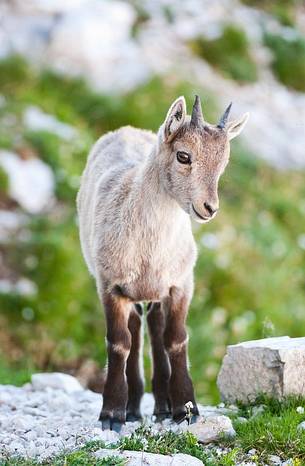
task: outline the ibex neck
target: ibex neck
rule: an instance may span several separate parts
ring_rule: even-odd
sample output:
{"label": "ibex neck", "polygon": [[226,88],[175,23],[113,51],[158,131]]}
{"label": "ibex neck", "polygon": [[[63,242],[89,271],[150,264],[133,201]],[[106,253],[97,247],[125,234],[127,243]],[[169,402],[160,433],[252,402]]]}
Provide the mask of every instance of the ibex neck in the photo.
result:
{"label": "ibex neck", "polygon": [[170,211],[170,220],[174,221],[175,216],[180,216],[183,212],[183,211],[176,201],[167,191],[163,182],[163,174],[162,172],[163,168],[160,162],[160,156],[155,149],[151,153],[140,169],[136,177],[137,193],[139,203],[142,207],[147,209],[152,213],[160,212],[166,214]]}

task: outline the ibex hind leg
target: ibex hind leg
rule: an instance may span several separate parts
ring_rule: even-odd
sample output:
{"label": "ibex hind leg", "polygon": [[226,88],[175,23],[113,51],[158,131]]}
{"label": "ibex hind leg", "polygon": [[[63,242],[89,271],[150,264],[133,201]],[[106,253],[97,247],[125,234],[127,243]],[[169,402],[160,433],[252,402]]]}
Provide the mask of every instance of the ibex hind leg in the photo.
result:
{"label": "ibex hind leg", "polygon": [[155,303],[150,303],[148,307],[147,320],[150,339],[151,343],[153,364],[152,389],[155,401],[154,413],[157,421],[161,421],[166,418],[171,416],[171,406],[169,394],[169,390],[170,368],[168,356],[164,344],[165,316],[160,302]]}
{"label": "ibex hind leg", "polygon": [[141,420],[142,418],[140,410],[140,404],[144,391],[144,384],[142,376],[142,365],[143,363],[141,359],[142,355],[142,333],[141,328],[142,324],[143,308],[142,304],[135,304],[129,315],[128,326],[132,340],[131,347],[128,359],[127,358],[126,372],[128,387],[128,399],[126,420],[132,422]]}

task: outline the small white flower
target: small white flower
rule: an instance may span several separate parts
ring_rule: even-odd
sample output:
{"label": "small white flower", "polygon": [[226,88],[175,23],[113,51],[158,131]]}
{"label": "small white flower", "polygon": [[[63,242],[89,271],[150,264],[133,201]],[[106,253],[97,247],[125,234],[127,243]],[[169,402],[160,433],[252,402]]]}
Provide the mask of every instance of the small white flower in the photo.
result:
{"label": "small white flower", "polygon": [[194,407],[192,402],[190,401],[185,404],[186,409],[192,409]]}
{"label": "small white flower", "polygon": [[296,412],[299,414],[304,414],[304,407],[300,406],[299,405],[296,409]]}

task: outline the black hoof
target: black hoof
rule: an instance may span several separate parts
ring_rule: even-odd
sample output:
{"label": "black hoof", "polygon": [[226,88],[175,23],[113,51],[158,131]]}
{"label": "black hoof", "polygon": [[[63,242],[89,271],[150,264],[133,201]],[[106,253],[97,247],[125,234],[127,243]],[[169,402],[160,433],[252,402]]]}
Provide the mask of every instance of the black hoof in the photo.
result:
{"label": "black hoof", "polygon": [[194,424],[198,421],[199,417],[199,415],[196,415],[196,414],[192,416],[190,422],[190,424]]}
{"label": "black hoof", "polygon": [[116,431],[114,432],[120,433],[123,425],[124,425],[124,423],[116,419],[113,419],[111,425],[111,430]]}
{"label": "black hoof", "polygon": [[170,411],[166,411],[162,412],[154,413],[155,417],[155,421],[157,422],[161,422],[165,420],[166,419],[171,418],[171,416],[172,416]]}
{"label": "black hoof", "polygon": [[128,413],[127,412],[126,418],[126,422],[141,422],[143,419],[141,415],[140,414]]}
{"label": "black hoof", "polygon": [[124,425],[124,422],[116,418],[111,418],[110,416],[106,416],[104,417],[100,417],[99,421],[100,420],[102,424],[102,430],[112,430],[118,433],[120,433],[121,430],[123,425]]}

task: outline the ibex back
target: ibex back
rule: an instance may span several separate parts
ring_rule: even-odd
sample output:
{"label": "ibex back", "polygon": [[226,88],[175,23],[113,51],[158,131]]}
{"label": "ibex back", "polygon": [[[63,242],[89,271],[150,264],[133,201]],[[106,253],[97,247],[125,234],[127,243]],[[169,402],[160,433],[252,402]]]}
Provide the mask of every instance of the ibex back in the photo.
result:
{"label": "ibex back", "polygon": [[108,372],[103,397],[103,405],[100,417],[103,427],[118,430],[126,420],[141,419],[140,402],[143,392],[141,353],[141,329],[142,311],[141,302],[149,302],[147,316],[148,328],[152,347],[153,365],[152,387],[155,400],[154,413],[159,420],[171,415],[176,422],[182,420],[186,414],[185,404],[191,400],[194,419],[198,413],[192,382],[188,374],[187,359],[187,336],[185,325],[188,308],[193,292],[193,269],[196,259],[196,246],[192,235],[190,218],[201,223],[207,222],[215,216],[219,207],[218,194],[218,182],[229,160],[229,141],[240,133],[247,121],[248,114],[232,122],[228,122],[230,105],[217,125],[211,125],[204,121],[199,97],[196,96],[191,117],[187,116],[184,97],[179,97],[171,106],[164,122],[156,135],[151,132],[130,127],[123,127],[100,138],[90,152],[77,199],[82,250],[90,272],[95,278],[100,299],[104,307],[107,326],[108,358]]}

